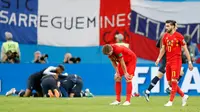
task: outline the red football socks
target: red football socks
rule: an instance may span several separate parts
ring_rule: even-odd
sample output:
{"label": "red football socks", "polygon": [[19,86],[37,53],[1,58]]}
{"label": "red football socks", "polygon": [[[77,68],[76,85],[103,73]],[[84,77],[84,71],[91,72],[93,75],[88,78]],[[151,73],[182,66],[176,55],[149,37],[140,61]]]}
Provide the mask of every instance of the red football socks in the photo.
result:
{"label": "red football socks", "polygon": [[179,86],[177,86],[177,91],[182,98],[184,95],[183,91],[181,90]]}
{"label": "red football socks", "polygon": [[115,88],[116,92],[116,100],[120,102],[121,100],[121,93],[122,87],[121,82],[116,82]]}
{"label": "red football socks", "polygon": [[132,95],[132,82],[127,82],[126,85],[126,101],[129,101],[129,103]]}
{"label": "red football socks", "polygon": [[172,103],[176,94],[178,85],[176,81],[172,81],[171,84],[172,88],[170,96],[170,100]]}

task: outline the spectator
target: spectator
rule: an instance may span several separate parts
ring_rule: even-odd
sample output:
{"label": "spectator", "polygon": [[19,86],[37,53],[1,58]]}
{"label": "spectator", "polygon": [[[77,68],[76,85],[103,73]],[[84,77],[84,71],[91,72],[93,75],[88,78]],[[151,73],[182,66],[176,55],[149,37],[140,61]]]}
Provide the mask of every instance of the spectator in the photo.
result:
{"label": "spectator", "polygon": [[48,63],[48,59],[47,61],[48,55],[46,54],[42,55],[40,51],[36,51],[34,54],[34,58],[33,63],[40,63],[41,64]]}
{"label": "spectator", "polygon": [[73,64],[78,63],[80,63],[81,59],[80,57],[72,57],[72,54],[70,53],[66,53],[64,57],[63,63]]}
{"label": "spectator", "polygon": [[[197,62],[196,61],[200,56],[200,54],[197,47],[196,43],[194,43],[193,44],[192,39],[190,35],[184,35],[185,40],[187,44],[188,49],[190,53],[191,58],[193,62]],[[187,60],[184,60],[182,61],[187,63]],[[183,54],[183,59],[185,57]]]}
{"label": "spectator", "polygon": [[121,34],[116,34],[115,36],[116,44],[119,45],[123,45],[128,48],[129,48],[129,44],[123,42],[124,38],[125,37]]}
{"label": "spectator", "polygon": [[73,63],[71,60],[70,62],[70,58],[72,58],[72,54],[70,53],[66,53],[64,57],[63,63]]}
{"label": "spectator", "polygon": [[1,61],[4,63],[19,63],[20,61],[20,51],[18,42],[15,42],[11,39],[13,39],[13,37],[12,33],[8,32],[5,32],[5,34],[6,42],[3,43],[1,49]]}

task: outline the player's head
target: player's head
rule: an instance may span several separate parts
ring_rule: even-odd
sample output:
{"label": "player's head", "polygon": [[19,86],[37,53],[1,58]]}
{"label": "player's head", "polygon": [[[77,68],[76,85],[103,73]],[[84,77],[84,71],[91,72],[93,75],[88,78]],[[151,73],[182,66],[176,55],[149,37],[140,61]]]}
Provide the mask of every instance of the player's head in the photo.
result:
{"label": "player's head", "polygon": [[57,66],[59,67],[56,68],[56,72],[59,74],[61,74],[65,69],[64,65],[61,64]]}
{"label": "player's head", "polygon": [[108,55],[112,55],[113,51],[113,49],[111,45],[107,44],[105,45],[104,45],[102,50],[103,54]]}
{"label": "player's head", "polygon": [[176,21],[172,20],[167,20],[165,23],[165,28],[167,33],[171,33],[172,31],[177,29],[177,28],[176,24],[177,25]]}

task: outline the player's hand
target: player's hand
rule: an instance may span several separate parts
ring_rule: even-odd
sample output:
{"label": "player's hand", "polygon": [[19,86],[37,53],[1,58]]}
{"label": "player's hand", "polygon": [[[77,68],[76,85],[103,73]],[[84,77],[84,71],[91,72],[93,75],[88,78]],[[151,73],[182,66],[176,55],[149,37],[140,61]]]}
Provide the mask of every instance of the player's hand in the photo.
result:
{"label": "player's hand", "polygon": [[120,77],[120,75],[117,71],[115,74],[115,77]]}
{"label": "player's hand", "polygon": [[114,78],[115,81],[119,80],[121,78],[119,73],[117,72],[116,71]]}
{"label": "player's hand", "polygon": [[193,70],[193,66],[192,63],[189,63],[189,70],[192,71]]}
{"label": "player's hand", "polygon": [[131,76],[127,73],[124,74],[124,75],[126,79],[129,79],[130,77]]}
{"label": "player's hand", "polygon": [[117,71],[115,74],[115,78],[120,77],[120,75]]}
{"label": "player's hand", "polygon": [[155,63],[156,66],[158,66],[160,60],[158,58]]}

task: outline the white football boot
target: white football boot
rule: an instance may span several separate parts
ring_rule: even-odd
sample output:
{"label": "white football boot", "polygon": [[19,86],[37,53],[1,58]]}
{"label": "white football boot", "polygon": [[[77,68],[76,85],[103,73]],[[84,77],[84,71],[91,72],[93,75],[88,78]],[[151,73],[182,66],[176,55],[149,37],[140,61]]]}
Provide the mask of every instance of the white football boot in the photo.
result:
{"label": "white football boot", "polygon": [[118,105],[122,102],[117,101],[113,101],[115,102],[110,103],[110,105]]}
{"label": "white football boot", "polygon": [[168,107],[169,107],[173,105],[173,102],[169,101],[163,106]]}
{"label": "white football boot", "polygon": [[182,106],[186,106],[187,102],[187,101],[189,97],[188,95],[184,95],[182,99]]}
{"label": "white football boot", "polygon": [[122,105],[127,106],[129,106],[131,103],[129,101],[125,101]]}
{"label": "white football boot", "polygon": [[14,88],[10,89],[7,93],[6,91],[6,96],[9,96],[15,93],[16,89]]}

